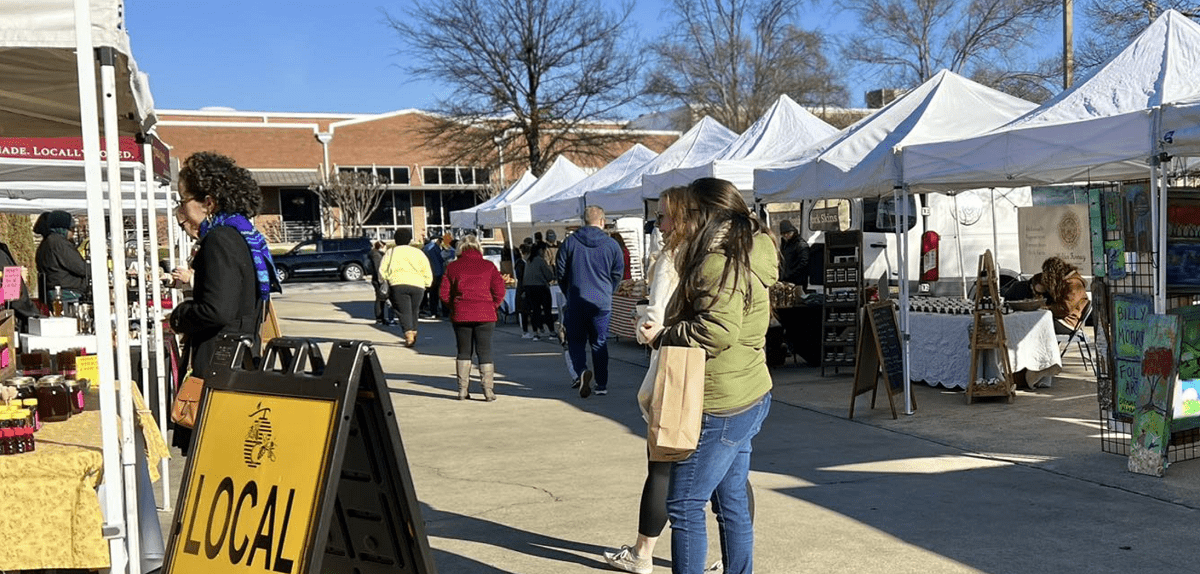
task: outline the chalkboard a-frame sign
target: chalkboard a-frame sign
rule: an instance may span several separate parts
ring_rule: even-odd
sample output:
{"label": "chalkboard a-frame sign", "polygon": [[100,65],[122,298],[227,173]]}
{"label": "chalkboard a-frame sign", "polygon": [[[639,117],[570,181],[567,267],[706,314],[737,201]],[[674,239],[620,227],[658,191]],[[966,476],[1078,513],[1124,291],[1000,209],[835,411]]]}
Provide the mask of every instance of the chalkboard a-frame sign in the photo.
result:
{"label": "chalkboard a-frame sign", "polygon": [[169,535],[164,573],[237,573],[244,572],[380,574],[436,574],[386,381],[374,350],[364,341],[334,341],[327,365],[315,344],[301,339],[276,338],[268,345],[259,370],[240,369],[247,345],[233,338],[219,341],[201,401],[201,411]]}
{"label": "chalkboard a-frame sign", "polygon": [[[868,392],[872,393],[871,408],[874,408],[880,374],[883,378],[883,386],[887,393],[893,419],[898,417],[896,397],[903,397],[905,387],[904,382],[903,352],[900,340],[900,332],[893,302],[884,301],[864,306],[865,317],[861,324],[856,353],[856,360],[849,414],[849,418],[853,419],[855,402],[859,396]],[[914,410],[916,406],[915,393],[911,397]]]}

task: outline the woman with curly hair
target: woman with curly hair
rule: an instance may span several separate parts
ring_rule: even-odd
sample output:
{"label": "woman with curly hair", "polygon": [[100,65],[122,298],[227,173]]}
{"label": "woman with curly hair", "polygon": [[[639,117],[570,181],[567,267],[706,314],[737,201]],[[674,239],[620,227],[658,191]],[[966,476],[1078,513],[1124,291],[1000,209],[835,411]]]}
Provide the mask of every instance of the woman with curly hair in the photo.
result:
{"label": "woman with curly hair", "polygon": [[[244,335],[253,338],[252,355],[258,356],[260,326],[273,289],[278,291],[273,261],[265,240],[250,221],[259,211],[262,200],[261,191],[248,170],[236,165],[233,159],[213,152],[198,152],[185,159],[179,173],[180,202],[177,208],[178,216],[185,227],[194,226],[198,231],[198,240],[192,260],[193,282],[193,298],[177,306],[170,316],[170,328],[184,337],[184,364],[196,377],[207,378],[211,375],[211,359],[220,334]],[[176,427],[172,442],[186,455],[190,447],[191,429]]]}
{"label": "woman with curly hair", "polygon": [[1086,283],[1076,267],[1056,256],[1045,260],[1042,265],[1042,272],[1034,277],[1031,281],[1035,293],[1046,298],[1054,320],[1056,334],[1071,334],[1083,319],[1083,313],[1088,303]]}
{"label": "woman with curly hair", "polygon": [[667,306],[664,322],[647,321],[640,326],[641,334],[656,349],[664,345],[701,348],[705,351],[704,395],[700,434],[696,450],[686,460],[672,462],[666,504],[672,531],[671,545],[672,571],[677,574],[698,574],[704,571],[707,548],[705,506],[711,501],[718,520],[724,572],[741,573],[753,572],[753,526],[747,489],[752,443],[770,409],[772,381],[766,365],[765,336],[770,318],[768,287],[778,280],[778,252],[774,239],[747,206],[738,189],[730,181],[701,177],[690,184],[686,192],[670,198],[666,205],[673,230],[664,248],[675,256],[680,283]]}

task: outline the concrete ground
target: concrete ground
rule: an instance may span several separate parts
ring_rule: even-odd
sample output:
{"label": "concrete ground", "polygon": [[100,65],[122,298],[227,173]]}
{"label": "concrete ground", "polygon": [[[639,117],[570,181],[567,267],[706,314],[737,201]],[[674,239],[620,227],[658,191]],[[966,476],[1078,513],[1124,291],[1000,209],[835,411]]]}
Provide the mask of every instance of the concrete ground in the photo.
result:
{"label": "concrete ground", "polygon": [[[1198,572],[1195,548],[1200,539],[1200,460],[1174,463],[1162,479],[1128,473],[1124,456],[1101,452],[1095,384],[1073,350],[1052,388],[1020,391],[1012,404],[990,398],[967,406],[963,392],[916,385],[917,412],[893,420],[884,397],[872,411],[867,394],[859,399],[854,420],[847,420],[851,375],[821,377],[819,369],[791,364],[771,370],[775,386],[771,413],[755,443],[751,476],[756,498],[756,571],[762,573],[911,573],[972,572],[1003,573]],[[442,574],[561,574],[610,571],[600,553],[606,548],[633,543],[645,466],[644,423],[633,400],[648,363],[645,352],[631,341],[611,342],[610,395],[584,399],[571,389],[558,343],[522,340],[517,324],[500,324],[495,334],[498,401],[483,402],[475,382],[471,401],[456,401],[452,328],[447,321],[422,321],[415,349],[402,347],[399,329],[372,326],[370,285],[334,283],[289,284],[277,303],[284,334],[317,340],[356,339],[373,341],[386,373],[436,567]],[[655,573],[670,572],[669,528],[655,550]],[[710,559],[719,558],[714,522],[710,519]],[[177,493],[183,459],[172,461],[173,490]]]}

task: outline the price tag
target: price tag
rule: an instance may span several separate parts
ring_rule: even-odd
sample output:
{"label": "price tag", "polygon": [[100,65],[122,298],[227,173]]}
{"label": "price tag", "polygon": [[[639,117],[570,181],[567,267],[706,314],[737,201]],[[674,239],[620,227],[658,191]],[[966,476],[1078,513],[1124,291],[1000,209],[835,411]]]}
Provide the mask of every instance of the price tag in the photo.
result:
{"label": "price tag", "polygon": [[76,357],[76,377],[78,380],[87,379],[94,385],[98,383],[99,372],[98,365],[98,355],[88,355],[86,356],[80,356]]}
{"label": "price tag", "polygon": [[2,294],[3,300],[8,301],[19,299],[20,295],[21,267],[17,266],[3,267]]}

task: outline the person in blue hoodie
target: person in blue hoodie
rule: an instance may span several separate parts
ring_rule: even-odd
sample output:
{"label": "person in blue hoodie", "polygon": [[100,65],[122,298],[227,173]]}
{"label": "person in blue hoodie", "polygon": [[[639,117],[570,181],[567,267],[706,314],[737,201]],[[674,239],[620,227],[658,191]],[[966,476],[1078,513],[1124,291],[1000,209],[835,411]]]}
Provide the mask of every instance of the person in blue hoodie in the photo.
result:
{"label": "person in blue hoodie", "polygon": [[[578,386],[581,397],[586,398],[592,393],[593,382],[597,396],[607,394],[608,354],[606,339],[612,312],[612,299],[623,277],[624,260],[621,248],[613,238],[603,231],[605,216],[603,209],[597,206],[586,206],[584,213],[584,226],[566,239],[558,250],[555,261],[555,274],[560,288],[566,297],[566,311],[562,323],[565,329],[569,353],[574,373],[581,373],[572,386]],[[587,369],[586,344],[591,344],[592,370]]]}
{"label": "person in blue hoodie", "polygon": [[430,317],[437,318],[441,315],[439,311],[439,301],[440,285],[445,269],[446,262],[442,254],[443,246],[440,242],[441,236],[434,233],[422,249],[429,261],[433,276],[433,284],[426,290],[425,303],[426,311]]}

